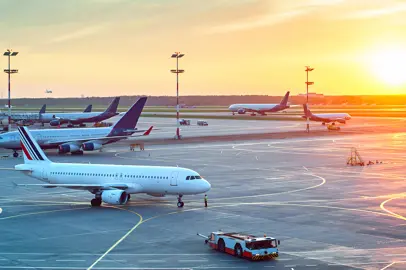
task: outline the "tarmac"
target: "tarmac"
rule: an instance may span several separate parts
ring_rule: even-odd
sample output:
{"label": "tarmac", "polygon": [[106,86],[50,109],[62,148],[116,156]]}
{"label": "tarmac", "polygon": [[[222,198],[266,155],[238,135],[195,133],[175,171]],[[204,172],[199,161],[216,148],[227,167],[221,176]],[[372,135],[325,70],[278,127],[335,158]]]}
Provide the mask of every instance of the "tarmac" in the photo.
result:
{"label": "tarmac", "polygon": [[[406,142],[406,132],[389,132],[383,133],[352,134],[308,137],[224,142],[205,142],[186,144],[146,145],[146,151],[131,152],[124,144],[111,145],[100,152],[91,152],[81,156],[57,156],[53,150],[46,153],[54,162],[82,162],[86,163],[181,166],[196,170],[213,185],[208,194],[209,208],[204,208],[203,195],[184,196],[185,208],[177,209],[175,196],[160,198],[143,195],[133,195],[129,204],[125,206],[104,205],[100,208],[90,208],[91,193],[60,188],[48,189],[37,187],[15,187],[14,183],[39,183],[39,181],[9,169],[22,162],[22,158],[5,158],[1,159],[0,220],[0,269],[289,269],[406,269],[406,184],[404,175]],[[281,240],[279,258],[270,261],[252,262],[211,250],[196,233],[208,234],[219,229],[271,236]],[[215,122],[211,119],[208,127],[184,127],[186,137],[187,129],[200,131],[206,128],[228,133],[244,128],[252,131],[259,127],[250,121]],[[345,164],[351,147],[357,147],[364,160],[383,163],[362,167],[353,167]],[[344,128],[362,124],[373,131],[380,128],[383,120],[372,120],[367,122],[353,122]],[[302,126],[284,126],[297,123],[276,123],[272,120],[267,127],[288,131]],[[157,132],[171,132],[173,125],[156,122]],[[387,121],[387,126],[401,130],[404,122],[397,119]],[[149,119],[141,119],[140,128],[146,127],[153,122]]]}

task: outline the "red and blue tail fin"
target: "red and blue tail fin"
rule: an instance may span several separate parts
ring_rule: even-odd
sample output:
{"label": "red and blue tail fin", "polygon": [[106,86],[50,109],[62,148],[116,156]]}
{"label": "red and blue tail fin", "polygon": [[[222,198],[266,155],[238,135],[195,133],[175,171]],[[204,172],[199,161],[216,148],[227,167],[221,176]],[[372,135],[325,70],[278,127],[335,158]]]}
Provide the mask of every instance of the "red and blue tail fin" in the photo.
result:
{"label": "red and blue tail fin", "polygon": [[20,136],[21,145],[25,164],[26,163],[46,162],[50,162],[50,161],[45,154],[38,144],[37,142],[30,132],[26,127],[18,127],[18,131]]}

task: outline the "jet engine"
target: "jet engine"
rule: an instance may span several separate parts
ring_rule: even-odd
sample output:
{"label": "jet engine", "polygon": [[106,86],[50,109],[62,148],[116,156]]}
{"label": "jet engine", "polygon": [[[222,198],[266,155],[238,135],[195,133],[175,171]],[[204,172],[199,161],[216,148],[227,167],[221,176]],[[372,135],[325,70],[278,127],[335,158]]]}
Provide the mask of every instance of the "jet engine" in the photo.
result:
{"label": "jet engine", "polygon": [[98,143],[89,142],[87,143],[83,143],[82,146],[82,150],[87,151],[89,151],[98,150],[102,148],[102,145]]}
{"label": "jet engine", "polygon": [[51,120],[50,123],[51,126],[59,126],[61,124],[59,120],[55,119],[53,120]]}
{"label": "jet engine", "polygon": [[62,144],[60,145],[59,145],[58,149],[58,153],[61,154],[65,153],[74,152],[80,151],[80,147],[76,145],[72,144]]}
{"label": "jet engine", "polygon": [[105,203],[116,205],[122,205],[127,203],[129,196],[125,191],[121,190],[106,190],[101,193],[102,200]]}
{"label": "jet engine", "polygon": [[246,110],[245,112],[245,109],[241,108],[239,110],[238,108],[238,112],[237,110],[238,114],[245,114]]}
{"label": "jet engine", "polygon": [[165,197],[165,194],[153,193],[148,193],[146,194],[154,197]]}
{"label": "jet engine", "polygon": [[344,124],[346,123],[345,119],[337,119],[337,122]]}

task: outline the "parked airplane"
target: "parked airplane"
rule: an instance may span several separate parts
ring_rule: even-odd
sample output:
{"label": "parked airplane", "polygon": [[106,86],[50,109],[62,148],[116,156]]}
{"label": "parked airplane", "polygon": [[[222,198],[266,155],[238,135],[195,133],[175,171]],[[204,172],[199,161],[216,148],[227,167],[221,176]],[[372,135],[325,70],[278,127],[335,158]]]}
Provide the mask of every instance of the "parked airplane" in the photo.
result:
{"label": "parked airplane", "polygon": [[[145,136],[150,134],[152,127],[147,130],[139,130],[135,129],[138,120],[147,99],[146,97],[143,97],[138,100],[114,126],[110,127],[73,129],[39,129],[30,131],[43,149],[53,149],[57,148],[60,154],[68,153],[81,155],[85,151],[100,150],[103,145],[113,143],[123,139],[129,138],[132,134],[136,133],[145,132],[141,135],[135,136],[132,137]],[[0,148],[10,149],[14,151],[13,157],[18,157],[17,150],[21,150],[21,146],[17,130],[0,134]]]}
{"label": "parked airplane", "polygon": [[309,118],[309,120],[314,121],[322,122],[323,126],[326,123],[330,123],[331,121],[334,125],[335,123],[336,122],[345,124],[346,120],[350,120],[351,116],[347,113],[332,113],[314,114],[308,109],[307,104],[303,104],[304,112],[305,115],[301,117],[304,118]]}
{"label": "parked airplane", "polygon": [[95,112],[73,113],[46,113],[41,115],[41,122],[48,123],[52,126],[58,126],[64,124],[68,124],[68,127],[73,127],[74,125],[78,125],[83,126],[87,123],[94,123],[103,121],[112,117],[118,115],[117,108],[119,103],[120,97],[116,97],[109,106],[104,112]]}
{"label": "parked airplane", "polygon": [[251,112],[252,117],[253,116],[257,115],[255,114],[257,113],[261,115],[266,115],[266,112],[276,112],[284,110],[291,107],[288,105],[288,101],[290,92],[288,91],[285,95],[281,102],[278,104],[232,104],[228,109],[232,111],[233,115],[237,112],[239,114],[244,114],[247,112]]}
{"label": "parked airplane", "polygon": [[15,165],[16,170],[20,171],[29,176],[40,180],[47,183],[41,184],[24,184],[21,186],[41,186],[47,188],[61,187],[73,189],[87,190],[96,196],[91,201],[91,205],[96,207],[101,205],[102,202],[117,205],[122,205],[127,203],[131,194],[145,193],[151,196],[160,197],[167,195],[178,195],[177,207],[184,207],[182,196],[204,193],[210,190],[211,186],[209,182],[204,179],[196,172],[187,168],[175,167],[153,166],[121,165],[74,163],[55,163],[50,161],[40,147],[29,130],[25,127],[18,127],[23,152],[24,164]]}
{"label": "parked airplane", "polygon": [[[30,112],[15,112],[11,114],[11,121],[12,123],[16,123],[18,125],[29,125],[33,124],[39,120],[42,114],[46,113],[46,104],[44,104],[38,113]],[[8,113],[3,111],[0,115],[1,120],[0,121],[0,125],[4,125],[2,126],[8,125]]]}

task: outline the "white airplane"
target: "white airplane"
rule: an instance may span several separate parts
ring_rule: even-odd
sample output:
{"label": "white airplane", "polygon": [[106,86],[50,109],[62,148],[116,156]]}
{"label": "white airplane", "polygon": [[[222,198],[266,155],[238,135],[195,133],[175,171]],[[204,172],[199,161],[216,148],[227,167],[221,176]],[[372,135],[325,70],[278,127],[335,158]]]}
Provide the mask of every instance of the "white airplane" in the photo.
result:
{"label": "white airplane", "polygon": [[91,206],[100,206],[102,202],[117,205],[122,205],[127,203],[131,194],[144,193],[152,196],[161,197],[168,195],[178,195],[177,207],[184,207],[182,196],[204,193],[210,190],[211,186],[209,182],[204,179],[196,172],[187,168],[155,166],[119,165],[95,164],[65,163],[55,163],[50,161],[40,147],[30,132],[26,127],[19,127],[18,130],[20,136],[23,152],[24,164],[15,165],[15,170],[20,171],[31,177],[38,179],[47,183],[41,184],[24,184],[21,186],[41,186],[47,188],[63,187],[72,189],[87,190],[96,196],[91,201]]}
{"label": "white airplane", "polygon": [[[152,126],[147,130],[138,130],[135,128],[147,99],[146,97],[142,97],[129,109],[123,117],[118,120],[114,126],[110,127],[93,128],[71,129],[42,129],[32,130],[31,132],[43,149],[53,149],[57,148],[60,154],[68,153],[81,155],[85,151],[100,150],[104,145],[116,142],[120,140],[129,138],[134,133],[144,132],[141,136],[149,135],[152,129]],[[21,150],[20,138],[17,131],[13,131],[0,134],[0,148],[10,149],[14,151],[13,157],[18,157],[17,150]]]}
{"label": "white airplane", "polygon": [[68,124],[68,127],[72,127],[76,125],[84,126],[85,123],[94,123],[103,121],[112,117],[118,115],[117,110],[120,98],[121,97],[116,97],[111,103],[107,109],[103,112],[89,112],[88,108],[83,112],[59,113],[46,113],[40,114],[40,121],[43,123],[48,123],[52,126],[58,126],[64,124]]}
{"label": "white airplane", "polygon": [[314,114],[308,109],[307,104],[303,104],[304,112],[305,115],[301,117],[304,118],[309,118],[309,120],[314,121],[322,122],[322,125],[325,125],[325,123],[330,123],[331,121],[334,125],[336,122],[345,124],[347,120],[351,120],[351,116],[347,113],[332,113]]}
{"label": "white airplane", "polygon": [[251,112],[251,116],[255,116],[255,112],[261,115],[266,115],[266,112],[276,112],[284,110],[291,107],[288,105],[288,101],[290,92],[288,91],[285,95],[284,97],[279,104],[234,104],[230,105],[228,109],[233,112],[233,116],[236,112],[239,114],[244,114],[247,112]]}
{"label": "white airplane", "polygon": [[[40,111],[36,113],[34,112],[13,112],[11,115],[11,123],[15,123],[19,125],[29,125],[34,124],[34,123],[39,121],[42,113],[43,115],[46,111],[46,104],[44,104],[40,110]],[[6,112],[0,112],[0,125],[4,126],[9,124],[8,123],[8,113]]]}

